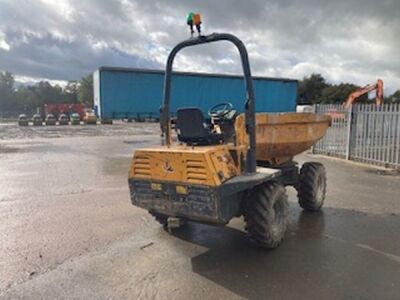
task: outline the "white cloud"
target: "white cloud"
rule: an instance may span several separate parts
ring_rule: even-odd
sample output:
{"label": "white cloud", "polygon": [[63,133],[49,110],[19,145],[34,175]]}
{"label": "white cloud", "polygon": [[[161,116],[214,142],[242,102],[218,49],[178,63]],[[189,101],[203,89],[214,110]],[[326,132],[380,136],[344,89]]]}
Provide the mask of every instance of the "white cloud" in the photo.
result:
{"label": "white cloud", "polygon": [[[163,68],[169,51],[178,42],[189,37],[189,31],[185,23],[186,14],[194,8],[203,15],[203,32],[208,33],[216,31],[232,32],[240,37],[247,45],[254,75],[301,78],[313,72],[318,72],[332,82],[342,82],[351,81],[362,86],[379,78],[384,80],[387,93],[400,88],[400,60],[397,53],[400,48],[400,21],[398,17],[400,2],[391,0],[348,0],[344,1],[294,0],[249,0],[245,2],[240,0],[198,1],[191,0],[149,1],[131,0],[99,1],[93,0],[29,1],[19,2],[11,0],[3,0],[0,5],[0,57],[0,69],[6,69],[21,76],[66,80],[80,77],[103,65],[138,67]],[[225,44],[188,49],[179,54],[174,67],[179,70],[194,71],[240,73],[241,67],[237,53],[232,46]]]}
{"label": "white cloud", "polygon": [[16,75],[18,76],[15,76],[15,80],[17,84],[26,85],[30,85],[38,83],[41,81],[48,81],[50,84],[55,85],[60,85],[58,86],[64,87],[67,85],[67,81],[61,80],[54,80],[50,78],[40,78],[36,77],[20,76]]}
{"label": "white cloud", "polygon": [[74,8],[68,0],[55,0],[57,1],[51,0],[40,0],[42,3],[49,7],[53,9],[54,13],[59,15],[59,16],[64,18],[68,21],[70,22],[74,22],[74,16],[75,12],[76,12]]}
{"label": "white cloud", "polygon": [[0,31],[0,49],[2,49],[6,51],[10,51],[10,45],[6,42],[4,33]]}

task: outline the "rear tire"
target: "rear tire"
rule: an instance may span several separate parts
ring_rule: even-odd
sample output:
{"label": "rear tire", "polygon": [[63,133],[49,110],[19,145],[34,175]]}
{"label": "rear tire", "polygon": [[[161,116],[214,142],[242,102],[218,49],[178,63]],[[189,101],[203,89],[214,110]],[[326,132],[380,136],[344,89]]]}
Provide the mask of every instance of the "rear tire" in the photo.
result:
{"label": "rear tire", "polygon": [[276,248],[282,240],[286,231],[288,215],[288,201],[285,187],[275,182],[267,182],[251,189],[246,205],[245,216],[247,235],[250,241],[254,244],[259,247],[270,249]]}
{"label": "rear tire", "polygon": [[298,195],[298,200],[299,204],[304,210],[311,211],[319,211],[323,205],[325,198],[326,194],[327,180],[325,167],[321,163],[313,162],[307,162],[303,164],[300,173],[299,182],[297,187]]}

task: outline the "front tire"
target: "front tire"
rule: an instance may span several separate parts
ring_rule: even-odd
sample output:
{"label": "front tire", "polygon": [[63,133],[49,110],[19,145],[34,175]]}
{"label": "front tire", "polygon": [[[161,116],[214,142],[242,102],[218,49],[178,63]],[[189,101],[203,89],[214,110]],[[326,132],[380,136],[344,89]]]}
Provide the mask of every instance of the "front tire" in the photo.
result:
{"label": "front tire", "polygon": [[288,200],[285,187],[275,182],[267,182],[255,187],[251,190],[246,205],[245,216],[247,235],[250,241],[257,246],[268,249],[276,248],[282,240],[286,231],[288,215]]}
{"label": "front tire", "polygon": [[326,195],[327,179],[325,167],[321,163],[315,162],[307,162],[303,164],[300,173],[299,182],[297,187],[298,195],[298,200],[299,204],[304,210],[309,211],[319,211],[323,205]]}

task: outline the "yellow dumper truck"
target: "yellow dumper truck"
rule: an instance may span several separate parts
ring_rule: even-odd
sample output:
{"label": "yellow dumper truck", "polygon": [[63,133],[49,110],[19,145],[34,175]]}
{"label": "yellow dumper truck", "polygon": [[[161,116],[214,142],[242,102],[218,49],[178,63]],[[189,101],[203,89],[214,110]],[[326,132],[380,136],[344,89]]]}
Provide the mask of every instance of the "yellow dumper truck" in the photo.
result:
{"label": "yellow dumper truck", "polygon": [[[166,68],[163,99],[160,121],[163,139],[163,145],[135,151],[129,173],[129,185],[132,204],[146,209],[162,224],[167,228],[173,228],[181,219],[217,225],[225,225],[234,217],[244,216],[248,239],[256,245],[265,248],[276,248],[284,237],[287,224],[288,212],[288,202],[285,186],[290,185],[297,189],[299,204],[304,210],[317,211],[322,207],[326,192],[326,171],[322,164],[313,162],[304,163],[301,169],[292,157],[306,150],[324,135],[330,123],[330,117],[308,113],[285,113],[279,114],[255,113],[255,98],[248,56],[245,46],[238,38],[230,34],[213,34],[184,41],[175,46],[169,55]],[[241,57],[247,97],[244,101],[245,113],[237,113],[234,107],[228,102],[219,103],[210,108],[206,119],[201,110],[195,107],[183,107],[178,109],[175,126],[177,141],[173,138],[170,114],[170,100],[172,69],[175,56],[182,48],[219,41],[229,41],[237,47]]]}

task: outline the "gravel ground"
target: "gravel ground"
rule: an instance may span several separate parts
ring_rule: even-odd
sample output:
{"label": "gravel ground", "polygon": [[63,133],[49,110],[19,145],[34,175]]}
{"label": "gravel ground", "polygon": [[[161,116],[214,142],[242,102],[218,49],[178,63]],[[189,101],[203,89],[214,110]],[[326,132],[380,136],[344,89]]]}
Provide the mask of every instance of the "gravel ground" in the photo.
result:
{"label": "gravel ground", "polygon": [[127,175],[135,148],[159,144],[158,124],[122,123],[113,125],[20,128],[15,125],[0,125],[0,299],[242,299],[397,299],[400,292],[400,177],[395,174],[319,156],[301,155],[296,159],[300,162],[315,160],[325,164],[328,174],[328,194],[323,211],[319,213],[304,213],[298,206],[295,191],[289,187],[290,214],[288,231],[281,246],[273,251],[261,251],[249,245],[244,237],[242,218],[235,218],[225,228],[191,223],[171,235],[165,232],[147,212],[130,204]]}

